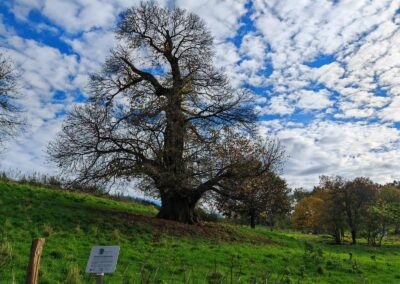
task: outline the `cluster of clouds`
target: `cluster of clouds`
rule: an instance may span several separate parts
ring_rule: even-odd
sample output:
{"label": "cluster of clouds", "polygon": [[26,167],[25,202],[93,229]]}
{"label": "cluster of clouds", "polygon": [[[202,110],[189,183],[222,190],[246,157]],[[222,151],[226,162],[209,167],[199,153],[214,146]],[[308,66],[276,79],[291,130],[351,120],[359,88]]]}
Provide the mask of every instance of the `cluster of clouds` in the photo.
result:
{"label": "cluster of clouds", "polygon": [[378,182],[387,183],[399,178],[399,172],[398,159],[400,155],[400,130],[385,124],[372,124],[364,122],[339,122],[315,120],[307,125],[269,121],[262,122],[261,132],[266,135],[278,135],[285,146],[289,157],[285,169],[285,176],[293,186],[309,187],[317,184],[319,175],[340,175],[349,179],[359,176],[367,176]]}
{"label": "cluster of clouds", "polygon": [[[257,93],[258,110],[262,116],[259,131],[264,135],[279,137],[287,150],[288,158],[283,174],[291,186],[309,188],[318,182],[318,176],[339,174],[349,178],[366,174],[379,183],[400,178],[399,168],[395,163],[400,157],[400,110],[400,1],[335,0],[252,0],[189,0],[159,0],[159,5],[180,7],[196,13],[205,20],[215,38],[216,52],[215,64],[224,67],[235,86],[246,85]],[[0,11],[6,12],[0,19],[0,44],[21,70],[21,93],[25,95],[20,101],[30,124],[29,129],[17,140],[9,142],[8,151],[1,155],[1,168],[53,173],[57,170],[46,161],[45,147],[61,128],[63,117],[69,106],[84,97],[87,75],[98,70],[114,43],[113,29],[119,13],[128,7],[139,4],[139,0],[16,0],[0,5]],[[20,25],[32,28],[31,34],[22,33]]]}

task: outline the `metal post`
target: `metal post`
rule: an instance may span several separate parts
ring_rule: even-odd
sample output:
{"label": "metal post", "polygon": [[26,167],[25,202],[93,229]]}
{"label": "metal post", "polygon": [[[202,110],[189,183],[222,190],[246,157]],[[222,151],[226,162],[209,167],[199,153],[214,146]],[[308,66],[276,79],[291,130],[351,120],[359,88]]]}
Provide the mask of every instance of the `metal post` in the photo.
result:
{"label": "metal post", "polygon": [[100,274],[96,274],[96,284],[103,284],[104,282],[104,273],[98,273]]}

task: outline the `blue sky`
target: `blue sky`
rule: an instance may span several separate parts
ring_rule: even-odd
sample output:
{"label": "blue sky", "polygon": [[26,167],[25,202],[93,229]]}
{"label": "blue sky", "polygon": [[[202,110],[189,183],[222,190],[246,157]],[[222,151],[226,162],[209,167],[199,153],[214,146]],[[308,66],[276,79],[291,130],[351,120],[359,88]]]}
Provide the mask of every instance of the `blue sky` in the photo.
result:
{"label": "blue sky", "polygon": [[[309,187],[318,182],[318,176],[339,174],[345,177],[368,176],[378,182],[386,182],[400,178],[399,163],[400,156],[400,0],[381,1],[354,0],[344,1],[279,0],[273,1],[212,0],[166,1],[157,1],[162,6],[175,5],[197,14],[205,20],[215,39],[215,64],[224,67],[234,86],[250,88],[256,95],[257,109],[261,114],[259,124],[260,134],[267,136],[280,137],[289,157],[282,173],[292,187]],[[0,167],[5,170],[19,170],[26,172],[56,173],[55,167],[47,161],[45,152],[48,142],[54,138],[69,107],[86,99],[85,88],[89,74],[98,70],[114,43],[112,31],[119,13],[140,1],[115,0],[5,0],[0,3],[0,46],[21,70],[20,92],[24,97],[19,101],[31,126],[19,138],[8,143],[6,152],[1,155]]]}

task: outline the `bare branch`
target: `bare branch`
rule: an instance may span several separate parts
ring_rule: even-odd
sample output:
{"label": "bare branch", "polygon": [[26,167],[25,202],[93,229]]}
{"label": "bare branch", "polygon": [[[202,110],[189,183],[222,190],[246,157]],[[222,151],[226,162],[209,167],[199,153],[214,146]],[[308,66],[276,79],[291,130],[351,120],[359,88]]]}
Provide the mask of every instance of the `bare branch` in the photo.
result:
{"label": "bare branch", "polygon": [[7,58],[0,52],[0,145],[8,137],[12,137],[17,134],[17,130],[24,124],[20,114],[20,110],[15,103],[18,98],[17,85],[17,75],[13,65],[11,64],[11,60]]}

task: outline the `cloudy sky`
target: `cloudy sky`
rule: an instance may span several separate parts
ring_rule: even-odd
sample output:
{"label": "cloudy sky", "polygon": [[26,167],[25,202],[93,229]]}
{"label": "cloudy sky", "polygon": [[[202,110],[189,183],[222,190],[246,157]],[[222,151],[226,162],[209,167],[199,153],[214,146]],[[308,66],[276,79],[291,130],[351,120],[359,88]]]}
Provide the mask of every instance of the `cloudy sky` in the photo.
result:
{"label": "cloudy sky", "polygon": [[[163,0],[158,3],[164,6],[179,6],[197,14],[203,18],[215,37],[216,53],[215,63],[224,66],[234,85],[248,87],[259,95],[258,106],[261,116],[259,123],[262,135],[278,136],[286,147],[289,158],[282,173],[291,186],[309,188],[318,182],[318,176],[338,174],[348,178],[367,176],[378,182],[387,182],[400,177],[400,0],[250,0],[189,0],[173,1]],[[10,56],[21,72],[20,91],[24,97],[20,101],[30,126],[18,139],[9,143],[6,151],[0,157],[0,168],[4,170],[19,170],[26,172],[56,173],[56,169],[46,161],[46,146],[59,130],[68,107],[86,99],[85,89],[87,75],[99,69],[114,41],[112,33],[118,14],[126,8],[140,2],[135,0],[1,0],[0,5],[0,48]]]}

